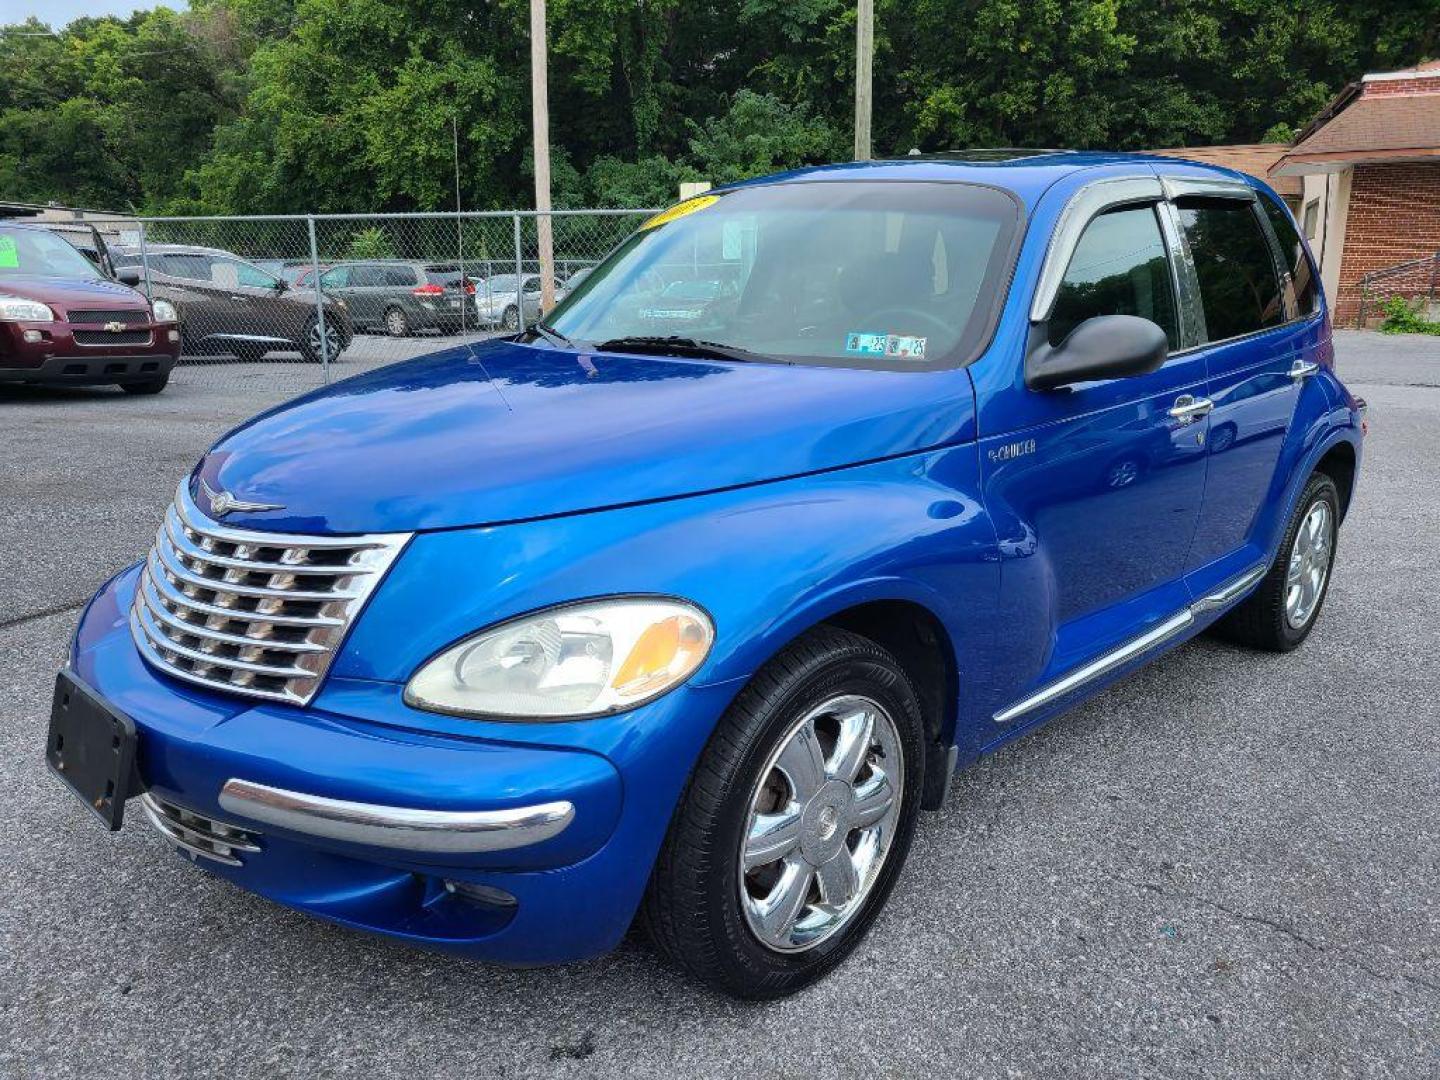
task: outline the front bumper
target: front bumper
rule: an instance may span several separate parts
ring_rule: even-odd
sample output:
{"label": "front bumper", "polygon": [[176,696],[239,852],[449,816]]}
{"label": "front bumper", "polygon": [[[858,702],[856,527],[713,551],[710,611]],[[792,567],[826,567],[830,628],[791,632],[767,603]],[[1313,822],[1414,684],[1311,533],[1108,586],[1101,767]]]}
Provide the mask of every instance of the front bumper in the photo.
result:
{"label": "front bumper", "polygon": [[[157,323],[128,328],[136,332],[150,332],[148,343],[115,346],[77,343],[70,325],[59,321],[48,323],[0,322],[0,382],[89,385],[149,381],[168,375],[180,355],[180,341],[169,341],[169,333],[177,329],[175,324]],[[25,341],[26,331],[42,336],[39,341]]]}
{"label": "front bumper", "polygon": [[130,569],[105,586],[88,607],[76,632],[72,662],[77,674],[136,724],[138,772],[146,788],[145,816],[198,865],[250,891],[335,922],[495,962],[526,965],[577,960],[612,949],[629,926],[691,762],[730,695],[727,685],[682,690],[612,722],[633,725],[635,737],[616,739],[613,753],[423,731],[426,716],[404,706],[398,684],[338,678],[307,708],[249,701],[171,680],[143,664],[130,638],[127,619],[138,571]]}

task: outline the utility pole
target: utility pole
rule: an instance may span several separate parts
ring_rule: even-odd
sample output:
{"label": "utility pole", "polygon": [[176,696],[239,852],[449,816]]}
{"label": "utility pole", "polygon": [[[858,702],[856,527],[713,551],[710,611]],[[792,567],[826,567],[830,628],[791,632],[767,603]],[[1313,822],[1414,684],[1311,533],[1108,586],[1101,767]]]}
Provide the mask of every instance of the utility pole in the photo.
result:
{"label": "utility pole", "polygon": [[[551,186],[548,115],[546,18],[546,0],[530,0],[531,61],[532,67],[532,113],[533,147],[537,236],[539,252],[541,289],[541,317],[555,305],[553,239],[552,220],[548,212],[551,208]],[[517,287],[523,307],[523,292],[517,283]]]}
{"label": "utility pole", "polygon": [[874,0],[858,0],[857,11],[855,110],[854,158],[859,161],[871,160],[871,126],[874,38]]}

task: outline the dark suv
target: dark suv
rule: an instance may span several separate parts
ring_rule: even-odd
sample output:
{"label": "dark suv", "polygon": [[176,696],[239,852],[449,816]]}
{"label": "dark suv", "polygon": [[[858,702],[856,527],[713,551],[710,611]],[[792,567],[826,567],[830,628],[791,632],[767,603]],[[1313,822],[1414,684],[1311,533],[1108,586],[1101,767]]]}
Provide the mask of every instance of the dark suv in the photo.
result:
{"label": "dark suv", "polygon": [[129,393],[152,394],[163,390],[181,349],[174,307],[160,299],[152,307],[138,291],[114,280],[60,236],[37,226],[0,223],[0,381],[52,384],[117,384]]}
{"label": "dark suv", "polygon": [[[272,352],[299,352],[306,360],[320,361],[322,353],[321,327],[314,290],[294,287],[227,251],[189,246],[157,245],[147,247],[143,261],[148,264],[151,297],[165,299],[178,311],[186,354],[227,352],[245,360],[256,360]],[[343,301],[328,297],[324,301],[324,328],[329,360],[336,360],[351,341],[352,329]],[[111,249],[120,279],[138,284],[145,274],[140,253],[134,249]]]}
{"label": "dark suv", "polygon": [[463,277],[459,266],[452,264],[433,264],[391,261],[338,263],[321,274],[321,286],[326,293],[342,297],[346,302],[352,323],[358,328],[382,327],[390,336],[401,337],[420,330],[435,330],[447,334],[458,333],[467,323],[474,326],[475,318],[465,312],[466,298],[475,295],[475,285]]}

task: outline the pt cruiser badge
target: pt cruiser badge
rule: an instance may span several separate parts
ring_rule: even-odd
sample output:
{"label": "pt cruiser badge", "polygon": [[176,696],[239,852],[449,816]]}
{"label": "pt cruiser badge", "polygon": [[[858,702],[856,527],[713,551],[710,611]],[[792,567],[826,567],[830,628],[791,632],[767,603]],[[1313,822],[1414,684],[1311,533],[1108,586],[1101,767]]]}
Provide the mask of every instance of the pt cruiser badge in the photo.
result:
{"label": "pt cruiser badge", "polygon": [[837,967],[880,915],[905,862],[920,813],[940,807],[953,774],[1201,631],[1274,653],[1299,647],[1318,620],[1361,459],[1363,406],[1336,377],[1326,308],[1310,254],[1284,204],[1261,181],[1226,169],[1152,156],[1020,152],[1008,162],[911,159],[799,171],[716,190],[646,221],[548,316],[525,332],[372,370],[290,402],[225,435],[179,486],[149,555],[105,585],[84,611],[57,686],[47,756],[54,770],[113,829],[127,804],[200,868],[318,918],[473,958],[517,966],[574,961],[612,949],[637,921],[671,962],[731,994],[759,999],[792,993]]}
{"label": "pt cruiser badge", "polygon": [[202,479],[200,486],[208,501],[211,514],[215,517],[223,517],[234,512],[256,513],[284,509],[284,504],[251,502],[238,499],[226,491],[215,491]]}

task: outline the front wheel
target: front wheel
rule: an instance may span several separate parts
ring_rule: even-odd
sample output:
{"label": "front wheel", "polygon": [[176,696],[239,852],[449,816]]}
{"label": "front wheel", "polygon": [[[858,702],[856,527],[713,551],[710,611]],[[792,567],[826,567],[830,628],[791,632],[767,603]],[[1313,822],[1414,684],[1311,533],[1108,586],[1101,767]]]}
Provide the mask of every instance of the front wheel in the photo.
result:
{"label": "front wheel", "polygon": [[311,362],[320,362],[322,358],[322,346],[330,362],[336,362],[344,350],[346,343],[334,325],[327,321],[324,328],[323,341],[319,318],[312,318],[308,323],[302,345],[302,352],[305,359]]}
{"label": "front wheel", "polygon": [[757,674],[719,723],[675,813],[647,892],[642,917],[656,943],[671,959],[703,980],[737,997],[764,999],[790,994],[825,976],[855,948],[883,907],[908,852],[921,799],[924,741],[919,699],[895,659],[872,641],[838,628],[822,627],[791,645]]}
{"label": "front wheel", "polygon": [[1240,644],[1267,651],[1286,652],[1298,647],[1312,631],[1327,593],[1336,550],[1340,506],[1338,490],[1330,476],[1318,472],[1310,477],[1290,519],[1274,563],[1256,591],[1215,625],[1216,634]]}
{"label": "front wheel", "polygon": [[505,330],[513,332],[519,330],[519,315],[518,308],[511,306],[505,309],[502,319],[502,324]]}
{"label": "front wheel", "polygon": [[392,307],[386,311],[384,323],[388,335],[397,338],[402,338],[411,334],[407,316],[403,309]]}

